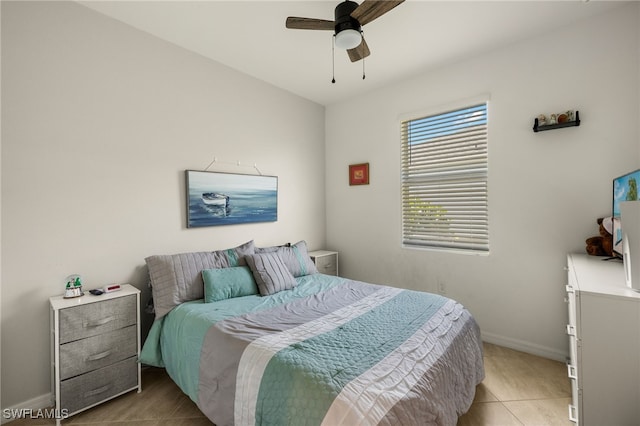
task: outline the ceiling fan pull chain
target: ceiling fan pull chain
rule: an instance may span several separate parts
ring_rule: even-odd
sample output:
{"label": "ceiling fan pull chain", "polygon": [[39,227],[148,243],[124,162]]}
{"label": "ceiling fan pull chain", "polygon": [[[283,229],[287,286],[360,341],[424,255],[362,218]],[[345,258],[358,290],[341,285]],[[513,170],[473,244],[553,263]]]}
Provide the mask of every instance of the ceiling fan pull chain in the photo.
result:
{"label": "ceiling fan pull chain", "polygon": [[332,40],[332,83],[335,84],[335,35],[333,35]]}
{"label": "ceiling fan pull chain", "polygon": [[[363,52],[362,59],[362,69],[363,73],[362,78],[364,81],[365,77],[365,58],[366,56]],[[360,32],[363,44],[365,42],[364,35],[364,31],[361,30]]]}

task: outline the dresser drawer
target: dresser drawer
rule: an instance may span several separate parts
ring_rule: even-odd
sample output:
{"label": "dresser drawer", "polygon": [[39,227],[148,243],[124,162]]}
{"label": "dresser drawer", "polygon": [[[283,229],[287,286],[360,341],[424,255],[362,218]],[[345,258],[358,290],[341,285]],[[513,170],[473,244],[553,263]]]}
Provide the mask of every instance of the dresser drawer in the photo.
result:
{"label": "dresser drawer", "polygon": [[102,368],[61,382],[60,389],[60,409],[67,409],[70,414],[87,407],[134,388],[138,386],[138,374],[137,357],[134,356],[107,367]]}
{"label": "dresser drawer", "polygon": [[581,355],[580,351],[581,347],[580,348],[581,343],[574,337],[576,336],[569,335],[569,344],[570,364],[577,367],[579,365],[581,365]]}
{"label": "dresser drawer", "polygon": [[101,334],[110,331],[136,324],[137,300],[136,295],[130,295],[113,299],[66,308],[60,310],[60,342],[61,344]]}
{"label": "dresser drawer", "polygon": [[571,384],[572,400],[568,408],[569,414],[569,420],[574,423],[578,424],[581,416],[577,408],[582,405],[581,400],[581,392],[579,388],[578,384],[576,380],[570,379]]}
{"label": "dresser drawer", "polygon": [[128,327],[109,332],[104,334],[83,339],[64,344],[60,346],[60,375],[62,380],[93,370],[112,364],[137,354],[137,327],[134,325]]}

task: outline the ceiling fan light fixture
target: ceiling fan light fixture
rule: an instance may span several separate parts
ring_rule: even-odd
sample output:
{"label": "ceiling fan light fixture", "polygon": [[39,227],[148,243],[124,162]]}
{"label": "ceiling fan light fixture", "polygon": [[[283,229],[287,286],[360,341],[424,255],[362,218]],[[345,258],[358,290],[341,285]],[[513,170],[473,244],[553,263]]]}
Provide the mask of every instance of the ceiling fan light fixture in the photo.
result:
{"label": "ceiling fan light fixture", "polygon": [[346,29],[339,32],[335,35],[335,43],[337,47],[347,50],[352,49],[358,46],[362,41],[362,36],[359,30],[352,29]]}

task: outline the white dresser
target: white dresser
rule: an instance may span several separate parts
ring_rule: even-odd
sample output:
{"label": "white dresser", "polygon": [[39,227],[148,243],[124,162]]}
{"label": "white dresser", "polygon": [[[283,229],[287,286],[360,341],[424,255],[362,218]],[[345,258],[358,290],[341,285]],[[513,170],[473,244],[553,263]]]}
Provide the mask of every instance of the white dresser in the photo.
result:
{"label": "white dresser", "polygon": [[139,290],[130,285],[123,285],[121,290],[96,296],[86,293],[81,297],[66,299],[60,296],[50,298],[52,345],[52,384],[57,416],[67,417],[134,389],[141,391],[141,373],[138,358],[140,350]]}
{"label": "white dresser", "polygon": [[568,371],[572,386],[572,403],[569,407],[569,416],[572,421],[584,426],[620,425],[640,425],[640,294],[626,287],[622,262],[581,254],[569,254],[568,259],[568,283],[566,287],[569,315],[568,333],[570,344],[570,361]]}

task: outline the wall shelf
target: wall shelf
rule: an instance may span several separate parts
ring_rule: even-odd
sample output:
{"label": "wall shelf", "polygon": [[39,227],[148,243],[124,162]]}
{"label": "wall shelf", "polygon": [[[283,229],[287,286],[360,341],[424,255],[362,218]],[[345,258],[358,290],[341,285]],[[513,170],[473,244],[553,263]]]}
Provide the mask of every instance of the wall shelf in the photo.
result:
{"label": "wall shelf", "polygon": [[539,125],[538,118],[535,118],[534,121],[533,131],[536,132],[556,129],[560,128],[571,127],[579,126],[580,124],[579,111],[575,111],[575,120],[562,123],[553,124],[547,125]]}

